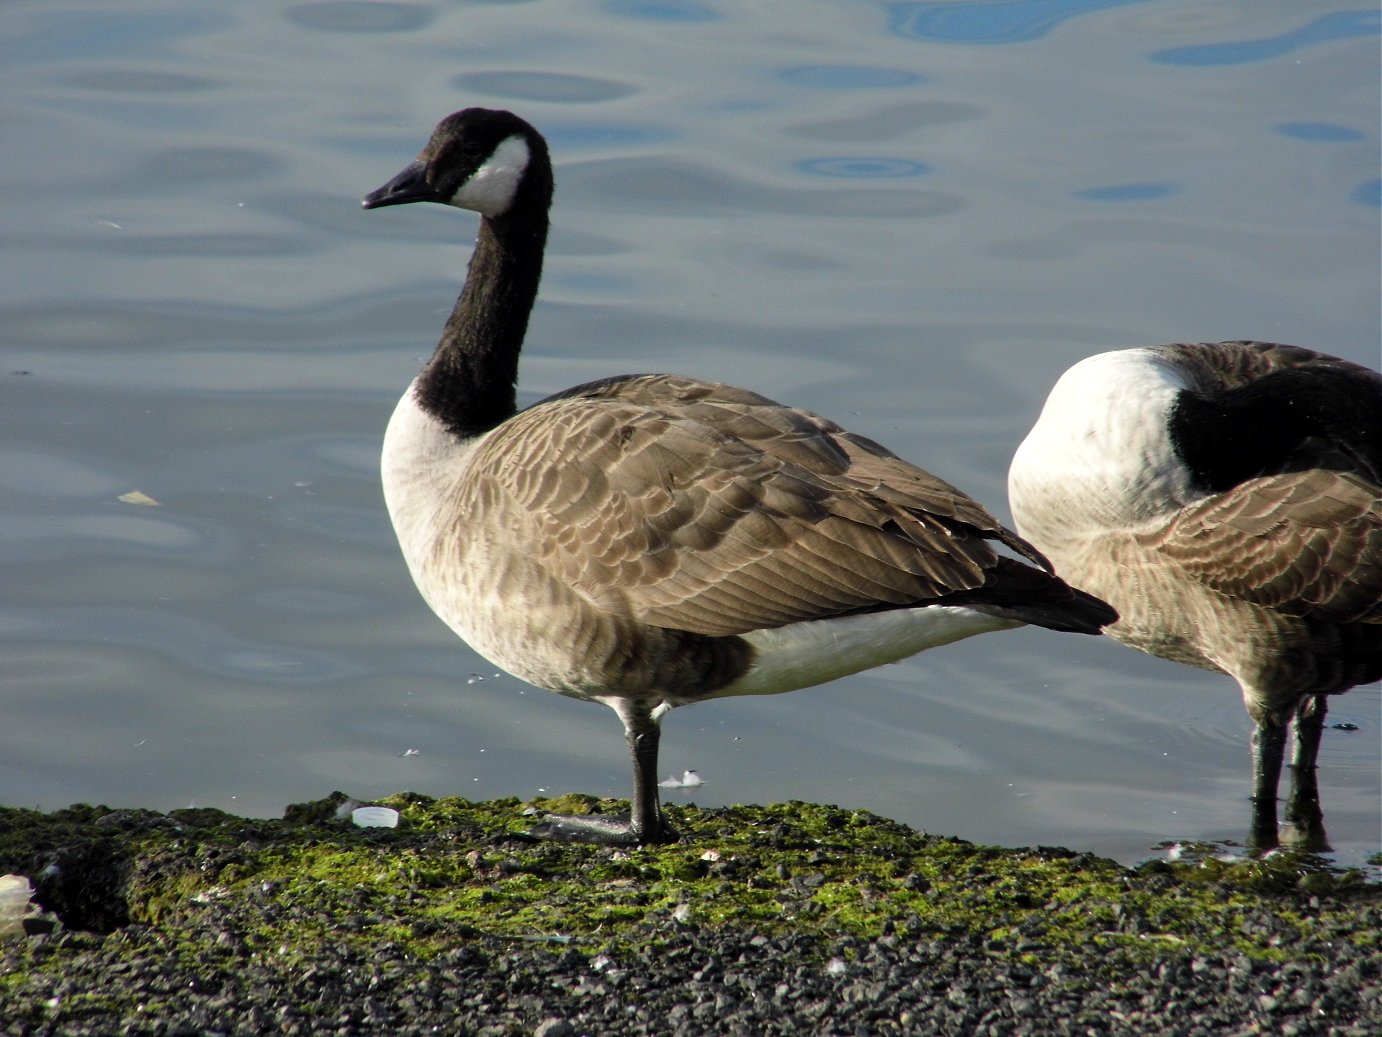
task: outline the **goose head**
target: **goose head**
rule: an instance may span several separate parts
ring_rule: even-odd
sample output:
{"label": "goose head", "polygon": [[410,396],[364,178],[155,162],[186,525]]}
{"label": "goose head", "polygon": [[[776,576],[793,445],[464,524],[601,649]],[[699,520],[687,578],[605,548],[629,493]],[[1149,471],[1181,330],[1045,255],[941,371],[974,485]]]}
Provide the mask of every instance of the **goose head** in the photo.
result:
{"label": "goose head", "polygon": [[384,185],[367,195],[361,205],[366,209],[418,202],[435,202],[474,211],[491,220],[499,220],[522,208],[539,208],[544,213],[551,201],[552,181],[550,162],[543,137],[529,124],[509,111],[470,108],[449,115],[437,125],[419,156]]}

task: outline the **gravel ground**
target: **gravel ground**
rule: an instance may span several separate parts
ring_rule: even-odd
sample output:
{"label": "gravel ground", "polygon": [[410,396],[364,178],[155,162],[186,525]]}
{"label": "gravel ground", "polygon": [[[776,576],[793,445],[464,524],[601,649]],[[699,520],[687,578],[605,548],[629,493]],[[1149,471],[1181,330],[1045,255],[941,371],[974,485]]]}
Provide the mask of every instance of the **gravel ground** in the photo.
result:
{"label": "gravel ground", "polygon": [[[466,943],[426,963],[383,948],[370,954],[342,945],[287,967],[269,960],[224,955],[210,961],[176,961],[156,931],[141,928],[106,937],[70,933],[3,962],[7,971],[52,954],[62,956],[62,976],[5,984],[6,1034],[435,1034],[570,1037],[577,1034],[766,1035],[838,1034],[1065,1035],[1331,1034],[1372,1037],[1382,1031],[1377,953],[1330,941],[1308,948],[1311,958],[1272,969],[1231,954],[1198,956],[1169,951],[1157,964],[1121,967],[1116,958],[1087,971],[1016,964],[1009,955],[966,938],[885,937],[871,941],[685,933],[631,953],[599,954]],[[101,991],[115,985],[144,1004],[132,1012],[113,1012],[100,1004]]]}
{"label": "gravel ground", "polygon": [[[250,876],[270,848],[281,866],[285,846],[261,824],[249,836],[244,825],[214,854],[197,827],[152,824],[146,814],[137,825],[107,826],[95,843],[50,831],[0,844],[0,866],[10,871],[25,849],[66,873],[67,891],[87,887],[87,919],[97,901],[91,882],[126,898],[103,915],[109,932],[65,930],[7,940],[0,948],[0,1033],[8,1035],[127,1034],[636,1035],[1111,1034],[1262,1034],[1373,1037],[1382,1032],[1382,912],[1376,885],[1326,883],[1324,893],[1213,885],[1209,899],[1233,900],[1234,933],[1221,931],[1224,916],[1179,911],[1183,898],[1203,894],[1165,865],[1135,872],[1066,851],[997,851],[911,834],[904,866],[895,867],[899,902],[913,894],[1005,908],[983,924],[885,911],[871,936],[832,930],[830,913],[802,911],[802,924],[701,925],[727,884],[671,910],[649,910],[635,924],[610,923],[578,938],[502,935],[438,914],[426,888],[447,883],[418,874],[417,886],[384,903],[351,877],[340,896],[292,897],[289,883]],[[522,846],[451,830],[411,837],[299,834],[292,845],[395,859],[409,853],[464,856],[480,897],[503,881],[541,882],[542,869],[580,861],[586,873],[643,859],[589,848],[540,847],[540,865],[521,861]],[[997,896],[992,876],[1019,852],[1023,874],[1050,861],[1070,875],[1115,877],[1129,892],[1125,911],[1098,900],[1100,922],[1073,943],[1052,922],[1059,891],[1043,906],[1020,892]],[[776,873],[783,887],[760,892],[804,906],[844,878],[779,863],[764,871],[714,873],[681,881],[689,888],[722,875],[757,888]],[[660,883],[635,877],[593,883],[589,889],[649,903]],[[140,834],[141,864],[120,856],[111,827]],[[946,854],[944,888],[917,877],[937,852]],[[794,838],[781,826],[761,826],[755,851]],[[832,844],[792,861],[817,868],[840,851]],[[136,890],[156,888],[163,897],[139,919]],[[860,850],[872,867],[899,850]],[[425,931],[430,951],[421,954],[404,936]],[[867,877],[886,909],[887,878]],[[476,864],[481,853],[495,853],[508,870]],[[956,865],[957,848],[970,852],[982,866]],[[674,848],[656,861],[703,858]],[[102,876],[77,880],[81,861]],[[1112,916],[1118,932],[1098,931]],[[168,898],[170,880],[184,893]]]}

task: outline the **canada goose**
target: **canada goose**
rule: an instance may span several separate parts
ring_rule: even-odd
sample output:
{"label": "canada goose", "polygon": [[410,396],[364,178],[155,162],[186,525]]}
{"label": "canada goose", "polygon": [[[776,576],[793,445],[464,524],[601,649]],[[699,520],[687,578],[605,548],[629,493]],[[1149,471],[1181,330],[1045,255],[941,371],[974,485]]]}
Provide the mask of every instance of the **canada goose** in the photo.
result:
{"label": "canada goose", "polygon": [[958,490],[833,423],[741,389],[672,375],[627,375],[580,385],[517,412],[514,392],[520,348],[539,284],[554,179],[545,140],[534,128],[509,112],[470,108],[443,119],[415,162],[363,200],[365,209],[427,200],[477,211],[482,218],[466,281],[433,355],[402,397],[386,429],[381,466],[386,503],[405,558],[422,596],[441,619],[486,659],[539,687],[610,706],[622,718],[635,769],[630,819],[548,817],[536,834],[618,844],[665,842],[678,838],[660,811],[656,774],[660,718],[674,706],[724,696],[783,692],[824,682],[974,634],[1032,623],[1058,630],[1094,633],[1115,617],[1110,608],[1053,576],[1043,557]]}
{"label": "canada goose", "polygon": [[1019,531],[1050,556],[1067,579],[1112,603],[1122,618],[1106,632],[1127,645],[1164,658],[1225,673],[1236,679],[1255,727],[1252,742],[1255,845],[1277,845],[1276,799],[1287,725],[1294,715],[1295,729],[1287,817],[1303,843],[1324,846],[1315,769],[1327,697],[1382,675],[1382,375],[1347,361],[1292,346],[1245,341],[1170,345],[1103,353],[1075,364],[1056,383],[1035,426],[1016,452],[1009,475],[1010,503]]}

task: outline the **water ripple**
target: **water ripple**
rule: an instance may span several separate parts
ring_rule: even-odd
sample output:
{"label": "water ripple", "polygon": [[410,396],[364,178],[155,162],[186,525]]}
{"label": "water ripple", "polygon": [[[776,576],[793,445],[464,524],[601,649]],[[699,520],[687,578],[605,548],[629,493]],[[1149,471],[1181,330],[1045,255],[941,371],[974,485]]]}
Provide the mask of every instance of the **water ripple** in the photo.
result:
{"label": "water ripple", "polygon": [[666,22],[705,22],[721,20],[721,14],[706,5],[682,0],[611,0],[606,7],[613,15],[635,19]]}
{"label": "water ripple", "polygon": [[573,103],[604,102],[629,96],[637,92],[634,87],[617,81],[582,75],[528,71],[495,71],[463,74],[452,79],[452,84],[462,91],[472,90],[519,100]]}
{"label": "water ripple", "polygon": [[202,187],[209,183],[228,181],[242,182],[262,179],[281,174],[287,169],[287,163],[262,149],[206,145],[162,148],[148,153],[127,179],[120,180],[116,186],[127,189],[148,191],[150,183],[166,185],[171,181]]}
{"label": "water ripple", "polygon": [[1309,121],[1279,123],[1274,129],[1282,135],[1296,139],[1321,142],[1350,142],[1364,139],[1364,133],[1348,127],[1330,123]]}
{"label": "water ripple", "polygon": [[97,69],[84,69],[59,78],[60,82],[79,89],[88,90],[104,95],[112,93],[135,94],[160,94],[210,91],[223,85],[223,80],[207,76],[134,67],[112,67]]}
{"label": "water ripple", "polygon": [[430,8],[417,4],[386,2],[382,0],[331,0],[327,2],[306,3],[289,9],[287,13],[288,20],[302,27],[314,30],[338,33],[379,33],[412,31],[430,25],[437,15]]}
{"label": "water ripple", "polygon": [[907,2],[889,4],[889,29],[904,38],[946,43],[977,44],[1011,44],[1031,41],[1046,35],[1063,22],[1087,13],[1147,2],[1147,0],[996,0],[996,2],[964,3]]}
{"label": "water ripple", "polygon": [[841,116],[820,118],[786,127],[785,132],[794,137],[842,143],[874,142],[897,139],[927,128],[947,124],[974,121],[983,117],[986,111],[977,105],[948,101],[921,101],[883,105],[871,110],[858,106]]}
{"label": "water ripple", "polygon": [[544,134],[553,148],[570,147],[618,147],[636,144],[653,144],[666,142],[676,136],[670,127],[605,124],[589,125],[558,125]]}
{"label": "water ripple", "polygon": [[58,11],[50,15],[51,21],[27,35],[6,34],[5,59],[9,68],[31,64],[49,66],[61,61],[112,60],[128,61],[133,52],[145,61],[175,53],[187,42],[234,24],[234,17],[225,9],[211,5],[202,5],[194,11],[164,7],[158,11],[111,13],[91,7],[78,16],[69,11]]}
{"label": "water ripple", "polygon": [[165,659],[174,660],[192,672],[271,685],[325,684],[357,676],[362,668],[343,653],[244,638],[225,626],[166,609],[145,607],[76,606],[24,610],[0,610],[0,630],[7,634],[24,633],[27,641],[55,643],[74,649],[80,645],[114,646],[151,652]]}
{"label": "water ripple", "polygon": [[782,79],[793,84],[815,88],[850,90],[866,89],[893,88],[914,85],[924,81],[924,77],[916,73],[901,69],[885,67],[842,65],[812,65],[784,69],[779,74]]}
{"label": "water ripple", "polygon": [[1073,197],[1094,201],[1141,201],[1167,197],[1178,193],[1180,189],[1173,184],[1153,182],[1100,186],[1073,192]]}
{"label": "water ripple", "polygon": [[1350,200],[1358,204],[1374,207],[1382,207],[1382,179],[1375,179],[1362,184],[1351,193]]}
{"label": "water ripple", "polygon": [[622,213],[695,214],[740,212],[767,213],[794,213],[809,209],[817,214],[891,219],[945,215],[966,207],[964,196],[949,192],[922,190],[915,187],[793,190],[767,186],[731,176],[723,171],[695,163],[650,157],[637,159],[614,159],[572,163],[563,168],[563,180],[571,191],[585,195],[587,207],[613,206]]}
{"label": "water ripple", "polygon": [[796,168],[809,174],[826,177],[864,179],[883,179],[904,178],[923,175],[931,170],[922,163],[903,159],[882,157],[827,157],[804,160],[796,164]]}
{"label": "water ripple", "polygon": [[1178,66],[1202,67],[1227,65],[1269,60],[1303,47],[1342,39],[1377,35],[1382,27],[1382,17],[1375,9],[1331,13],[1318,18],[1299,29],[1276,36],[1243,41],[1183,46],[1157,51],[1149,57],[1153,62]]}

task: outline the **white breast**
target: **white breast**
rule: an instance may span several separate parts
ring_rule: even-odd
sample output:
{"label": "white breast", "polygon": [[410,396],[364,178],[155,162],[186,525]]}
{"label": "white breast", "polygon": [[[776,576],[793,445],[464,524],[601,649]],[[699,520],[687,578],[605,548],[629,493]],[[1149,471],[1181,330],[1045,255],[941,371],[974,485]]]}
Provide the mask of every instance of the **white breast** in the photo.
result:
{"label": "white breast", "polygon": [[437,569],[431,564],[439,530],[454,528],[456,491],[472,453],[484,437],[462,440],[445,428],[439,420],[419,406],[415,394],[416,380],[401,397],[387,426],[381,453],[381,480],[386,504],[403,555],[418,588],[434,611],[438,611]]}

